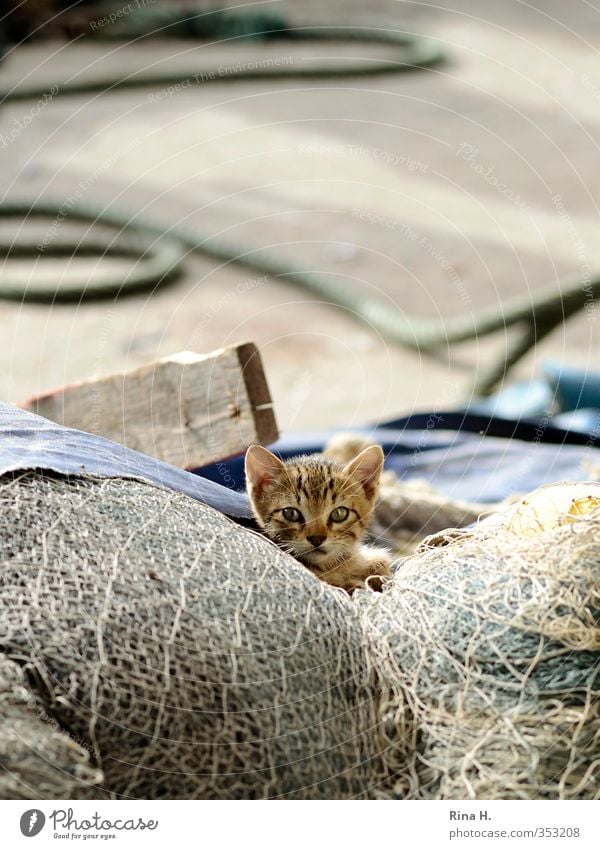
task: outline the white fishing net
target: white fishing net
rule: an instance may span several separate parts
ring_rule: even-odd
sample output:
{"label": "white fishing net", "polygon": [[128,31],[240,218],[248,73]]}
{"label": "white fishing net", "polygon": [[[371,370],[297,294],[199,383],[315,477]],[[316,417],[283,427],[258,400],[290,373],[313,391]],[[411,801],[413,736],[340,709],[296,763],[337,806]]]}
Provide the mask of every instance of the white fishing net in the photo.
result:
{"label": "white fishing net", "polygon": [[[386,774],[377,735],[378,688],[354,606],[341,592],[333,592],[263,538],[192,499],[145,484],[123,480],[68,479],[32,472],[2,479],[0,487],[1,542],[0,649],[21,668],[31,690],[64,731],[65,739],[84,740],[103,776],[98,786],[116,795],[144,798],[350,797],[370,794]],[[40,763],[39,785],[48,796],[78,797],[75,786],[58,783],[53,791]],[[8,798],[20,792],[18,775],[3,788]],[[68,758],[56,747],[54,761],[65,770]],[[90,781],[89,773],[80,773],[81,782]]]}
{"label": "white fishing net", "polygon": [[101,771],[93,767],[89,744],[82,740],[78,742],[49,715],[42,703],[26,685],[23,671],[18,664],[0,656],[0,799],[65,798],[94,798],[103,794],[95,787],[102,779]]}
{"label": "white fishing net", "polygon": [[378,656],[372,661],[390,685],[389,722],[404,725],[407,700],[419,734],[417,780],[413,795],[418,798],[451,799],[599,798],[600,789],[600,520],[591,518],[522,538],[501,527],[449,533],[427,540],[401,567],[388,591],[375,601],[362,594],[359,599],[369,626],[377,632],[371,643]]}
{"label": "white fishing net", "polygon": [[449,535],[449,545],[424,544],[402,564],[384,594],[358,591],[352,599],[322,583],[268,541],[191,498],[125,479],[66,478],[37,471],[0,478],[0,712],[0,793],[3,798],[81,798],[100,796],[147,798],[595,798],[599,796],[599,629],[600,523],[593,517],[523,540],[498,527]]}

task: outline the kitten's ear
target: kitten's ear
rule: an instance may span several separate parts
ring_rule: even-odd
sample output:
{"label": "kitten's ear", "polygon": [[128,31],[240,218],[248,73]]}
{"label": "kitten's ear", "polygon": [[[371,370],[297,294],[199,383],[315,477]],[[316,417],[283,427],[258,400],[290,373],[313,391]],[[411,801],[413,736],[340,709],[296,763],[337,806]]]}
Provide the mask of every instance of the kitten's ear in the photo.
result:
{"label": "kitten's ear", "polygon": [[384,457],[383,451],[381,447],[377,445],[373,445],[361,451],[352,461],[350,461],[344,468],[344,473],[362,485],[367,498],[372,499],[376,492],[383,465]]}
{"label": "kitten's ear", "polygon": [[283,462],[268,450],[260,445],[251,445],[246,452],[245,465],[246,482],[250,485],[257,496],[261,495],[265,488],[279,476],[285,467]]}

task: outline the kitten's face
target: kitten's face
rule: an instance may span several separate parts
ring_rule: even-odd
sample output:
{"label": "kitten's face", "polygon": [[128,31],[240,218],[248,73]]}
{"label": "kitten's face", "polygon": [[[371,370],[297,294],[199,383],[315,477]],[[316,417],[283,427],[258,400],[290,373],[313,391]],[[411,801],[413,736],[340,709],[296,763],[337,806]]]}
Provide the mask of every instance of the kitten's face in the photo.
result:
{"label": "kitten's face", "polygon": [[379,446],[370,446],[345,466],[318,455],[290,460],[284,463],[262,446],[251,446],[246,454],[246,477],[248,491],[256,518],[268,536],[312,569],[325,569],[344,559],[364,536],[376,497],[379,478],[383,462],[383,452]]}

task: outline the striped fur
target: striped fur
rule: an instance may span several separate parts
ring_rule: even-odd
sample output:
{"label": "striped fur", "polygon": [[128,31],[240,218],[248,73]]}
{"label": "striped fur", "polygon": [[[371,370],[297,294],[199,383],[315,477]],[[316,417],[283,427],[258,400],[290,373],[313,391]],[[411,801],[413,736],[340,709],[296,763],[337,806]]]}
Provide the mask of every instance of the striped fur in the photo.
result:
{"label": "striped fur", "polygon": [[376,590],[381,588],[381,578],[390,575],[390,559],[387,551],[362,545],[377,494],[379,479],[383,464],[383,452],[379,446],[373,445],[360,452],[356,457],[344,465],[322,455],[294,458],[284,463],[262,446],[250,446],[246,456],[246,478],[248,492],[256,519],[267,535],[312,571],[319,579],[350,592],[359,587],[365,587],[368,578],[374,577],[367,584]]}

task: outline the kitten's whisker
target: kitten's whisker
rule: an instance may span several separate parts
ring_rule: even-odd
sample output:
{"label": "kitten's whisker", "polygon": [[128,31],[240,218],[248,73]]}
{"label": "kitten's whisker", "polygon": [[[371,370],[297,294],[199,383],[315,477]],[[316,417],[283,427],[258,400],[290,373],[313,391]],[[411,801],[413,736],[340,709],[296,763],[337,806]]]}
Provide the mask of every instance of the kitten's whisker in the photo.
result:
{"label": "kitten's whisker", "polygon": [[[247,458],[248,489],[253,509],[266,534],[281,550],[297,559],[322,580],[351,592],[358,587],[364,588],[368,578],[374,574],[389,573],[385,552],[367,548],[362,542],[377,495],[377,480],[383,461],[383,453],[380,447],[372,445],[354,457],[351,471],[346,472],[345,467],[322,455],[292,458],[285,463],[265,449],[254,450]],[[302,512],[302,522],[286,521],[282,515],[283,508],[290,506]],[[331,511],[342,506],[352,514],[339,524],[329,520]],[[307,537],[312,533],[315,537],[323,535],[324,543],[319,546],[309,545]],[[273,483],[265,490],[262,484],[265,476]]]}

